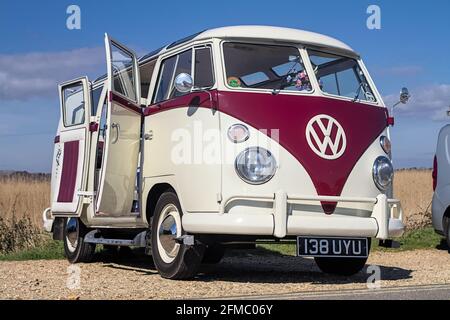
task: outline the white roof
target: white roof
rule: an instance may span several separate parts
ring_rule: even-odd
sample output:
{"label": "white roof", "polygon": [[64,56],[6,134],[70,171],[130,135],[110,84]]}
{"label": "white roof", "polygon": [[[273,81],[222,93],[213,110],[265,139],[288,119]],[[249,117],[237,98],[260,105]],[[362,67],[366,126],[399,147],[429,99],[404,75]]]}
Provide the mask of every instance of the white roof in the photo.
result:
{"label": "white roof", "polygon": [[197,35],[193,40],[198,40],[210,38],[231,38],[268,39],[305,44],[325,48],[331,48],[338,49],[350,53],[357,54],[351,47],[337,39],[328,36],[313,32],[289,28],[280,27],[248,25],[249,26],[236,26],[224,27],[207,30]]}

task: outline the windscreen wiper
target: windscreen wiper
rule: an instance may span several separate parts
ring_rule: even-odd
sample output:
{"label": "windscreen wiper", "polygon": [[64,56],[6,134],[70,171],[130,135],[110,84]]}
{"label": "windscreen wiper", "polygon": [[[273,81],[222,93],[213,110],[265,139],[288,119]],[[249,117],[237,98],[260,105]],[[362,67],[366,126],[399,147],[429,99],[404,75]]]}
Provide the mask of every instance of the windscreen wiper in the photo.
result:
{"label": "windscreen wiper", "polygon": [[362,88],[367,86],[367,84],[363,82],[359,82],[361,83],[358,86],[358,88],[355,96],[353,100],[353,102],[357,102],[355,101],[360,100],[358,98],[360,94]]}

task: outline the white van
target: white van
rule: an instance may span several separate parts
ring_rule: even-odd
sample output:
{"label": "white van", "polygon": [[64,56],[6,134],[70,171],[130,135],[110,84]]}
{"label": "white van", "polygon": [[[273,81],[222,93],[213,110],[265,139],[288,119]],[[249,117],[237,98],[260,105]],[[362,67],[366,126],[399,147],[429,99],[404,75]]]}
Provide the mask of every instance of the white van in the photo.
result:
{"label": "white van", "polygon": [[450,155],[449,151],[450,141],[449,142],[450,134],[450,125],[446,125],[441,130],[439,134],[436,152],[433,163],[433,169],[432,173],[433,181],[433,187],[434,193],[432,203],[432,220],[435,231],[446,238],[447,243],[450,249]]}
{"label": "white van", "polygon": [[392,169],[389,130],[394,121],[359,55],[341,41],[316,33],[286,28],[257,26],[237,26],[207,30],[173,43],[138,59],[131,50],[106,36],[107,75],[91,82],[85,77],[60,84],[61,118],[55,142],[52,177],[51,207],[44,212],[44,224],[56,239],[63,240],[69,262],[85,262],[91,259],[96,245],[146,247],[162,277],[181,279],[194,277],[201,262],[219,262],[228,244],[297,242],[298,256],[313,257],[324,272],[351,276],[362,269],[369,254],[371,237],[386,241],[405,232],[400,202],[392,197]]}

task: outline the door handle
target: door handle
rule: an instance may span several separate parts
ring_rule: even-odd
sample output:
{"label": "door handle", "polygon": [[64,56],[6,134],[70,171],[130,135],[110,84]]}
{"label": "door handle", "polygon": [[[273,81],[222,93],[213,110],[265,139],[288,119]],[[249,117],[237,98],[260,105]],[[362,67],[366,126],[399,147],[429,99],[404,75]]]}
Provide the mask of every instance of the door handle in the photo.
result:
{"label": "door handle", "polygon": [[111,126],[112,129],[116,129],[116,136],[113,142],[111,143],[114,144],[118,141],[120,133],[120,124],[118,123],[112,123]]}
{"label": "door handle", "polygon": [[147,140],[152,140],[153,138],[153,131],[151,131],[153,130],[149,131],[149,133],[144,134],[144,139]]}

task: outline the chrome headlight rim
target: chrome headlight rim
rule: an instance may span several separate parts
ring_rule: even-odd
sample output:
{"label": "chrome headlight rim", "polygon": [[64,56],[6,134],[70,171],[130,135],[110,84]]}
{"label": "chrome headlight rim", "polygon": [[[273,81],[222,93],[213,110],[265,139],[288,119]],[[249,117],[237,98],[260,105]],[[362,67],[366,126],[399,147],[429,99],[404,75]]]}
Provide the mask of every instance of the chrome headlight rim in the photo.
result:
{"label": "chrome headlight rim", "polygon": [[[247,126],[243,124],[239,123],[238,123],[231,125],[228,129],[227,134],[228,138],[231,142],[236,144],[241,143],[247,141],[250,137],[250,132]],[[232,135],[232,131],[238,128],[242,129],[245,134],[239,139],[235,139]]]}
{"label": "chrome headlight rim", "polygon": [[[380,191],[385,191],[392,185],[393,179],[394,170],[393,167],[392,162],[388,157],[384,156],[380,156],[378,157],[377,157],[373,165],[372,173],[374,182],[377,187]],[[389,166],[391,173],[389,181],[385,186],[381,182],[380,184],[379,169],[379,165],[381,164],[386,164]]]}
{"label": "chrome headlight rim", "polygon": [[[254,185],[260,185],[264,184],[268,182],[275,176],[277,169],[277,162],[275,158],[270,151],[264,148],[260,147],[248,147],[239,153],[235,160],[235,170],[240,179],[249,184]],[[263,152],[267,153],[268,157],[272,159],[273,163],[273,169],[270,175],[266,175],[265,179],[259,180],[252,180],[248,179],[245,175],[244,176],[239,168],[240,159],[241,159],[249,152]]]}

